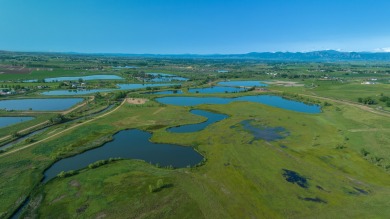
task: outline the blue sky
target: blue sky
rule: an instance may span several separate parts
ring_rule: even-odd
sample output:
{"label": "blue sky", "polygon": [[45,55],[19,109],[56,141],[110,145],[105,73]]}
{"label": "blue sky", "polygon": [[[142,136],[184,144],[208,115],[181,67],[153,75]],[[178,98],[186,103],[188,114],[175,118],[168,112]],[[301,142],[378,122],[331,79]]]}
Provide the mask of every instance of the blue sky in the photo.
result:
{"label": "blue sky", "polygon": [[306,51],[332,49],[347,51],[390,51],[390,30],[389,26],[390,16],[390,1],[385,0],[221,0],[0,0],[0,50],[33,51],[83,52],[94,53],[102,52],[119,53],[139,53],[173,54],[192,53],[200,54],[257,52],[270,51]]}

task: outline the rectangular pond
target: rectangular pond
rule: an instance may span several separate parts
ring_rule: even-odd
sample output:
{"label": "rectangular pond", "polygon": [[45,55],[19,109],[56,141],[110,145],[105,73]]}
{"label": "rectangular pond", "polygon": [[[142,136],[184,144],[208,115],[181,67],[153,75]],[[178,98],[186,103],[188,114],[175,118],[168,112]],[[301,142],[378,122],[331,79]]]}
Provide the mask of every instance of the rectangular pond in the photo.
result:
{"label": "rectangular pond", "polygon": [[11,110],[22,110],[45,111],[60,111],[68,109],[84,100],[83,98],[48,98],[44,99],[24,99],[4,100],[0,101],[0,109]]}
{"label": "rectangular pond", "polygon": [[162,82],[179,81],[187,81],[190,79],[182,77],[171,74],[161,73],[146,73],[146,74],[151,76],[154,77],[150,79],[147,81],[154,82]]}
{"label": "rectangular pond", "polygon": [[12,125],[26,121],[28,121],[34,119],[34,117],[0,117],[0,128],[6,127]]}

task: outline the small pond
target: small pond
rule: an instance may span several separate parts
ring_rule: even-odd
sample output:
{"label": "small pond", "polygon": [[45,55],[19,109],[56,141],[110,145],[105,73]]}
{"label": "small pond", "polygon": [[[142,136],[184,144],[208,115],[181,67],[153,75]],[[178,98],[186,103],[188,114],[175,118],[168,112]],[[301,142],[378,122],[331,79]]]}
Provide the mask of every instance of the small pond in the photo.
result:
{"label": "small pond", "polygon": [[240,123],[240,124],[243,128],[245,130],[251,133],[254,137],[253,141],[255,140],[259,140],[261,139],[267,141],[273,141],[282,139],[286,138],[289,134],[287,130],[282,127],[270,127],[259,125],[254,125],[252,120],[245,120]]}
{"label": "small pond", "polygon": [[157,98],[156,101],[165,104],[181,106],[195,106],[201,104],[227,104],[231,102],[238,101],[243,101],[259,103],[288,110],[299,112],[310,113],[320,113],[320,106],[316,105],[311,105],[296,101],[286,99],[279,96],[265,95],[259,95],[257,96],[246,96],[234,98],[209,97],[167,97]]}
{"label": "small pond", "polygon": [[192,93],[234,93],[246,91],[246,89],[245,88],[231,87],[213,86],[215,87],[201,88],[193,88],[189,89],[189,92]]}
{"label": "small pond", "polygon": [[0,109],[13,110],[23,110],[44,111],[60,111],[68,109],[74,105],[83,101],[83,98],[48,98],[46,99],[24,99],[4,100],[0,101]]}
{"label": "small pond", "polygon": [[109,88],[103,89],[90,89],[76,90],[57,90],[47,91],[40,94],[45,95],[57,96],[67,95],[83,95],[95,93],[100,92],[109,92],[123,90],[128,90],[143,89],[149,87],[153,87],[172,86],[177,84],[118,84],[116,85],[120,88],[107,89]]}
{"label": "small pond", "polygon": [[202,161],[203,157],[191,147],[186,147],[177,145],[153,143],[149,141],[152,133],[134,129],[132,130],[127,130],[121,131],[114,135],[113,141],[106,143],[102,146],[68,158],[63,159],[55,163],[44,172],[44,178],[43,182],[46,182],[55,177],[62,171],[78,170],[86,167],[90,164],[100,160],[105,160],[111,158],[118,158],[118,157],[130,159],[140,159],[153,164],[158,164],[161,166],[171,166],[179,168],[196,165]]}
{"label": "small pond", "polygon": [[12,125],[18,123],[31,120],[35,118],[33,117],[0,117],[0,128],[1,128]]}
{"label": "small pond", "polygon": [[204,129],[208,126],[224,119],[228,117],[227,115],[220,114],[207,111],[203,110],[191,110],[190,112],[196,115],[202,116],[207,118],[208,119],[204,122],[196,124],[192,124],[175,127],[169,128],[168,130],[169,132],[180,133],[196,132]]}
{"label": "small pond", "polygon": [[262,83],[259,81],[227,81],[223,82],[219,82],[218,85],[225,86],[242,87],[260,87],[269,86],[266,84]]}
{"label": "small pond", "polygon": [[170,74],[162,73],[145,73],[154,77],[154,78],[148,80],[148,81],[153,82],[162,82],[179,81],[188,81],[188,78],[186,78]]}

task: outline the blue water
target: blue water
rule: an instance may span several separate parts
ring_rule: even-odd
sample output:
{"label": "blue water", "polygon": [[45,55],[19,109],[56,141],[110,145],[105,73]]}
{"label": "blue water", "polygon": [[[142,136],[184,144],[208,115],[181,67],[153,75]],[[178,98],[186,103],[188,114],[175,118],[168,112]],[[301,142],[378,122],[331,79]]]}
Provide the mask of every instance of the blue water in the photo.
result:
{"label": "blue water", "polygon": [[156,94],[160,95],[167,94],[180,94],[184,93],[180,90],[168,90],[164,91],[150,92],[142,93],[145,94]]}
{"label": "blue water", "polygon": [[266,84],[262,83],[259,81],[227,81],[225,82],[219,82],[218,85],[225,86],[242,87],[252,87],[257,86],[255,87],[260,87],[269,86]]}
{"label": "blue water", "polygon": [[259,103],[271,106],[298,112],[311,113],[320,113],[320,106],[316,105],[309,105],[301,102],[285,99],[281,97],[277,96],[265,95],[260,95],[256,96],[246,96],[234,98],[207,97],[165,97],[155,99],[160,103],[181,106],[195,106],[201,104],[227,104],[231,102],[238,101],[245,101]]}
{"label": "blue water", "polygon": [[143,89],[149,87],[156,87],[169,86],[178,85],[176,84],[118,84],[116,85],[120,88],[112,89],[95,89],[87,90],[89,89],[83,90],[59,90],[47,91],[40,94],[45,95],[50,95],[52,96],[57,95],[61,96],[62,95],[82,95],[95,93],[100,92],[109,92],[122,90],[126,90]]}
{"label": "blue water", "polygon": [[22,99],[8,100],[4,100],[0,101],[0,109],[13,110],[30,110],[30,108],[34,111],[60,111],[65,110],[73,106],[74,105],[83,101],[83,98],[49,98],[45,99]]}
{"label": "blue water", "polygon": [[202,116],[207,118],[208,119],[204,122],[196,124],[192,124],[186,125],[170,128],[168,130],[169,132],[180,133],[196,132],[204,129],[208,126],[215,123],[220,121],[228,117],[227,115],[220,114],[202,110],[191,110],[190,112],[196,115]]}
{"label": "blue water", "polygon": [[158,164],[161,166],[171,166],[179,168],[196,165],[204,158],[191,147],[187,147],[170,144],[163,144],[153,143],[149,141],[151,134],[144,131],[133,129],[135,130],[127,130],[121,131],[114,135],[114,140],[110,142],[106,143],[102,146],[85,152],[72,157],[66,158],[56,162],[43,173],[45,177],[43,182],[46,182],[55,177],[62,171],[78,170],[86,167],[90,164],[100,160],[106,160],[110,158],[118,158],[118,157],[130,159],[141,159],[154,164]]}
{"label": "blue water", "polygon": [[243,126],[244,130],[248,131],[254,136],[254,140],[257,140],[261,139],[267,141],[273,141],[283,139],[289,135],[288,131],[282,127],[267,127],[265,126],[253,125],[251,120],[245,120],[240,123]]}
{"label": "blue water", "polygon": [[33,117],[0,117],[0,128],[12,125],[18,123],[31,120],[35,118]]}
{"label": "blue water", "polygon": [[228,87],[214,86],[215,87],[203,88],[195,88],[189,89],[189,92],[192,93],[233,93],[242,92],[246,90],[245,88]]}
{"label": "blue water", "polygon": [[147,73],[145,74],[152,75],[156,78],[154,78],[149,80],[151,82],[162,82],[179,81],[188,81],[188,78],[180,77],[175,75],[163,73]]}

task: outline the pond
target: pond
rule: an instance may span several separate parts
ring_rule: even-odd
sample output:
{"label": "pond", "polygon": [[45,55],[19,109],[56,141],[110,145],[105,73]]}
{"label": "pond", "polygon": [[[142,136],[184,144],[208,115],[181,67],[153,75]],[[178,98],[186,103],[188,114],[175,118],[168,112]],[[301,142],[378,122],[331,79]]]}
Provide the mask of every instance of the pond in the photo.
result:
{"label": "pond", "polygon": [[109,92],[123,90],[128,90],[143,89],[149,87],[154,87],[173,86],[178,84],[117,84],[118,88],[114,88],[110,89],[107,88],[103,89],[91,89],[75,90],[77,89],[71,90],[57,90],[47,91],[40,94],[45,95],[56,96],[69,95],[82,95],[91,94],[99,92]]}
{"label": "pond", "polygon": [[220,114],[207,111],[203,110],[191,110],[190,112],[196,115],[202,116],[207,118],[208,119],[204,122],[196,124],[192,124],[175,127],[170,128],[166,131],[177,133],[182,133],[195,132],[200,131],[204,129],[208,126],[229,117],[226,115]]}
{"label": "pond", "polygon": [[225,86],[242,87],[260,87],[269,86],[266,84],[262,83],[259,81],[227,81],[223,82],[219,82],[218,85]]}
{"label": "pond", "polygon": [[187,81],[190,79],[182,77],[170,74],[162,73],[145,73],[154,77],[153,79],[149,79],[148,81],[153,82],[161,82],[178,81]]}
{"label": "pond", "polygon": [[192,93],[232,93],[243,92],[247,90],[245,88],[231,87],[213,86],[215,87],[201,88],[193,88],[189,89],[189,92]]}
{"label": "pond", "polygon": [[18,123],[31,120],[35,118],[33,117],[0,117],[0,128],[1,128],[12,125]]}
{"label": "pond", "polygon": [[114,135],[113,141],[106,143],[102,146],[85,152],[72,157],[66,158],[56,162],[44,172],[44,183],[55,177],[62,171],[78,170],[86,167],[90,164],[100,160],[105,160],[111,158],[115,158],[140,159],[153,164],[158,164],[161,166],[171,166],[179,168],[196,165],[202,161],[203,157],[191,147],[187,147],[170,144],[162,144],[150,142],[151,133],[135,129],[121,131]]}
{"label": "pond", "polygon": [[24,99],[4,100],[0,101],[0,109],[13,110],[23,110],[44,111],[60,111],[68,109],[77,104],[83,101],[83,98],[48,98],[46,99]]}
{"label": "pond", "polygon": [[5,150],[15,145],[16,144],[21,142],[27,139],[28,138],[32,137],[43,132],[47,130],[49,128],[44,128],[39,130],[38,130],[24,136],[14,140],[14,141],[8,143],[2,146],[0,146],[0,150]]}
{"label": "pond", "polygon": [[246,96],[233,98],[211,97],[167,97],[157,98],[156,101],[165,104],[181,106],[195,106],[201,104],[227,104],[231,102],[239,101],[243,101],[259,103],[288,110],[299,112],[308,113],[320,113],[320,106],[316,105],[311,105],[296,101],[286,99],[279,96],[265,95],[258,95],[256,96]]}
{"label": "pond", "polygon": [[252,142],[255,140],[259,140],[261,139],[267,141],[273,141],[283,139],[287,137],[290,133],[285,129],[282,127],[269,127],[261,125],[254,125],[252,120],[245,120],[240,123],[240,124],[243,128],[245,130],[251,133],[254,137],[253,141],[250,142]]}

